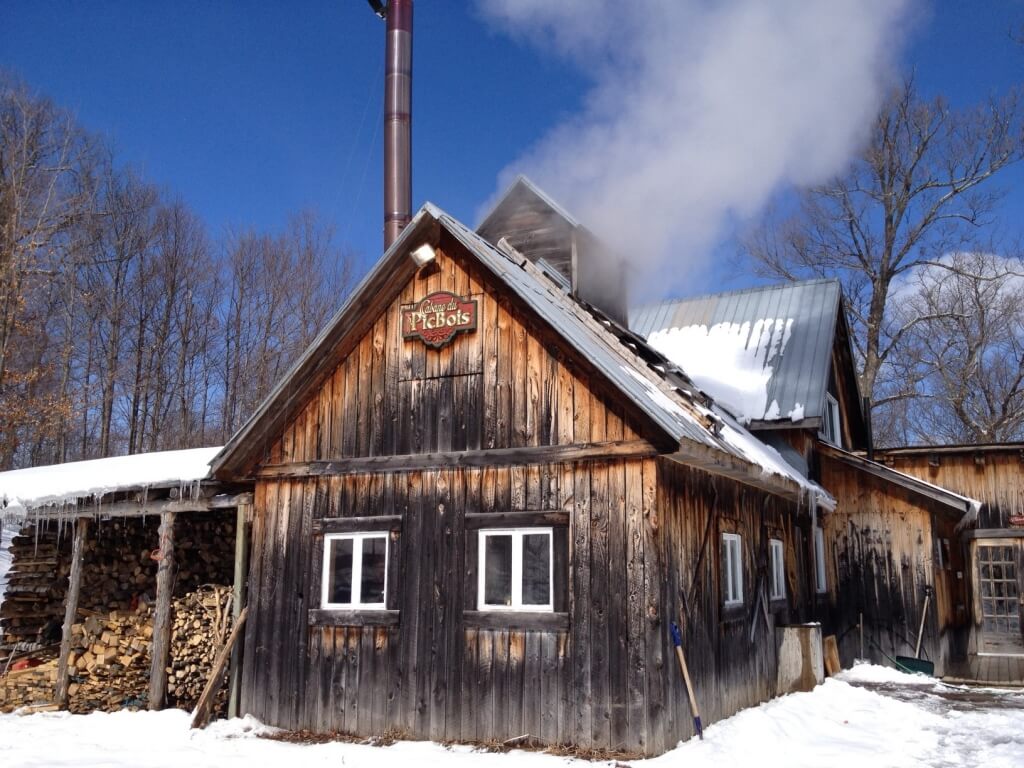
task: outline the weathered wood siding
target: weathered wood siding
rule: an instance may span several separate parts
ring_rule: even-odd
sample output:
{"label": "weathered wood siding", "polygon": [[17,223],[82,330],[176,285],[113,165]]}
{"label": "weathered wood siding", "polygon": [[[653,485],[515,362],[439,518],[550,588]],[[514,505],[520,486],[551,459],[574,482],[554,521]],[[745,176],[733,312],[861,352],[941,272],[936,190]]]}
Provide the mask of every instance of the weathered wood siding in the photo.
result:
{"label": "weathered wood siding", "polygon": [[[764,493],[669,461],[659,460],[662,473],[664,549],[657,549],[658,561],[648,556],[647,567],[664,572],[663,606],[654,615],[652,606],[645,613],[649,623],[657,616],[655,651],[648,654],[647,663],[661,668],[668,687],[650,707],[659,712],[670,742],[692,736],[692,718],[683,681],[675,661],[666,623],[675,619],[684,629],[684,647],[704,723],[712,722],[775,696],[777,657],[774,627],[799,619],[799,610],[806,598],[806,577],[798,550],[800,538],[796,505]],[[742,606],[724,608],[721,584],[721,534],[736,533],[742,536],[744,600]],[[783,541],[786,576],[786,600],[770,601],[769,539],[773,538]],[[758,595],[764,592],[764,608]]]}
{"label": "weathered wood siding", "polygon": [[[606,403],[585,372],[585,360],[575,365],[559,352],[552,333],[534,323],[484,279],[483,271],[446,238],[439,246],[435,269],[410,281],[373,325],[271,447],[265,461],[270,464],[376,456],[592,442],[591,423],[603,422],[607,413],[624,422],[621,439],[636,439],[638,425],[618,407]],[[400,311],[432,292],[442,290],[478,300],[478,331],[461,335],[440,350],[430,349],[419,340],[401,340]]]}
{"label": "weathered wood siding", "polygon": [[[359,475],[258,483],[253,536],[250,613],[246,642],[242,710],[284,727],[371,734],[394,731],[422,738],[490,741],[529,733],[542,741],[657,753],[669,745],[661,722],[669,646],[660,624],[661,572],[645,565],[657,563],[656,465],[653,459],[551,465]],[[516,616],[501,616],[510,627],[491,630],[465,618],[475,606],[475,579],[466,572],[474,567],[475,537],[465,529],[465,512],[501,513],[510,509],[566,509],[569,575],[566,631],[516,630]],[[309,626],[308,612],[319,600],[311,589],[321,564],[322,538],[314,534],[314,521],[326,517],[366,517],[401,514],[402,519],[392,552],[389,592],[400,615],[396,626]]]}
{"label": "weathered wood siding", "polygon": [[[948,577],[936,563],[936,537],[949,534],[954,521],[934,503],[823,455],[820,460],[821,482],[837,499],[837,510],[822,515],[826,552],[827,594],[818,598],[817,615],[824,623],[825,632],[837,635],[844,667],[861,654],[858,620],[863,612],[865,644],[863,654],[876,662],[884,662],[881,653],[913,655],[927,586],[935,588],[925,625],[921,656],[935,661],[938,674],[960,649],[956,606],[961,599],[954,594]],[[954,563],[952,568],[962,570],[962,561]]]}
{"label": "weathered wood siding", "polygon": [[969,447],[957,451],[917,452],[908,454],[882,452],[878,459],[897,470],[982,502],[978,520],[974,527],[982,529],[1011,528],[1009,519],[1014,516],[1024,516],[1024,449],[1020,444],[1000,449],[975,450]]}

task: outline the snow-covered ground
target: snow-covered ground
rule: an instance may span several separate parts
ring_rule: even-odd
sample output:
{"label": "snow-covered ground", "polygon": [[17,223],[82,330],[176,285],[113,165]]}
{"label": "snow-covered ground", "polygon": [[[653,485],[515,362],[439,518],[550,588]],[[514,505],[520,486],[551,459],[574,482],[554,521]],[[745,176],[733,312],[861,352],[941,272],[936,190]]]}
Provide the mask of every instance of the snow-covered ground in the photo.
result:
{"label": "snow-covered ground", "polygon": [[[984,766],[988,768],[1024,767],[1024,691],[971,691],[877,667],[860,666],[808,693],[785,696],[706,728],[704,741],[691,741],[656,759],[632,762],[636,766],[706,768],[725,766],[863,768],[938,766]],[[0,766],[45,768],[104,766],[189,768],[275,765],[302,766],[366,766],[370,768],[403,768],[408,765],[499,768],[542,768],[572,764],[576,768],[595,764],[534,752],[490,753],[423,742],[401,742],[385,747],[341,743],[297,745],[257,738],[263,727],[251,719],[216,722],[205,731],[189,731],[187,713],[170,711],[73,716],[62,713],[0,716]]]}

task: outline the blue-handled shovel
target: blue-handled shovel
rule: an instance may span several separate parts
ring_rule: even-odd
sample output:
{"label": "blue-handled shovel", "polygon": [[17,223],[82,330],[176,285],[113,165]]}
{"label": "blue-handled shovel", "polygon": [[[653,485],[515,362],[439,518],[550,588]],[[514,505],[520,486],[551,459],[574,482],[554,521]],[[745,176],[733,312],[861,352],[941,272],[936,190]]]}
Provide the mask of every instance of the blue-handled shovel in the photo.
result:
{"label": "blue-handled shovel", "polygon": [[682,646],[682,637],[680,627],[674,622],[670,622],[670,632],[683,678],[686,688],[691,709],[693,716],[693,721],[696,733],[701,740],[703,739],[703,733],[701,720],[697,704],[691,679],[690,678]]}

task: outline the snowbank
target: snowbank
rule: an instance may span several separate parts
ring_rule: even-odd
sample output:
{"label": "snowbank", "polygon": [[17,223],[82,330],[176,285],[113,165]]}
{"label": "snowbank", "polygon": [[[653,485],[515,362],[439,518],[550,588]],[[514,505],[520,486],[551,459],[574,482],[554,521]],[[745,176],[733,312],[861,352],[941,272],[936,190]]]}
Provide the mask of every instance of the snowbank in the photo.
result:
{"label": "snowbank", "polygon": [[893,668],[867,663],[856,663],[851,669],[845,670],[838,675],[837,679],[852,683],[910,685],[933,685],[939,682],[936,678],[926,676],[922,674],[911,674]]}
{"label": "snowbank", "polygon": [[125,488],[175,484],[188,484],[206,478],[209,473],[209,463],[221,449],[217,447],[149,453],[29,468],[0,473],[0,515],[9,519],[24,516],[28,508],[45,505],[69,503],[82,498],[96,497]]}
{"label": "snowbank", "polygon": [[[916,688],[909,697],[896,698],[831,678],[811,692],[788,695],[705,728],[705,741],[691,740],[660,757],[631,763],[644,768],[747,766],[762,768],[905,768],[984,765],[988,768],[1009,768],[1024,765],[1024,704],[1017,700],[1018,694],[996,694],[989,706],[953,707],[939,697]],[[297,745],[255,738],[267,729],[251,718],[214,723],[206,731],[190,731],[188,713],[173,711],[72,716],[62,712],[28,716],[0,715],[0,764],[29,768],[154,767],[225,768],[269,765],[392,768],[421,765],[461,768],[535,768],[611,766],[611,762],[593,763],[533,752],[487,753],[460,746],[450,748],[428,742],[399,742],[387,747],[347,744]],[[851,679],[895,680],[888,671],[863,665],[850,672]]]}

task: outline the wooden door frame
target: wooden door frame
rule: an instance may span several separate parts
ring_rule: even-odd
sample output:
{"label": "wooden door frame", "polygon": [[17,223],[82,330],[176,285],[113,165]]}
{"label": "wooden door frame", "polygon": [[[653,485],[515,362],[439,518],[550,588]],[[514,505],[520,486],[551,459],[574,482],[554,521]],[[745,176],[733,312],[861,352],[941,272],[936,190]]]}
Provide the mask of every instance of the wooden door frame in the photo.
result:
{"label": "wooden door frame", "polygon": [[[1020,601],[1024,593],[1024,530],[982,529],[968,533],[969,543],[970,571],[972,580],[973,622],[975,633],[973,652],[980,656],[1004,656],[1019,657],[1024,656],[1024,605]],[[1020,643],[1021,651],[1014,653],[1002,653],[983,650],[985,637],[981,588],[981,566],[979,554],[979,547],[990,547],[1010,546],[1016,550],[1016,573],[1017,579],[1019,627],[1021,631]]]}

